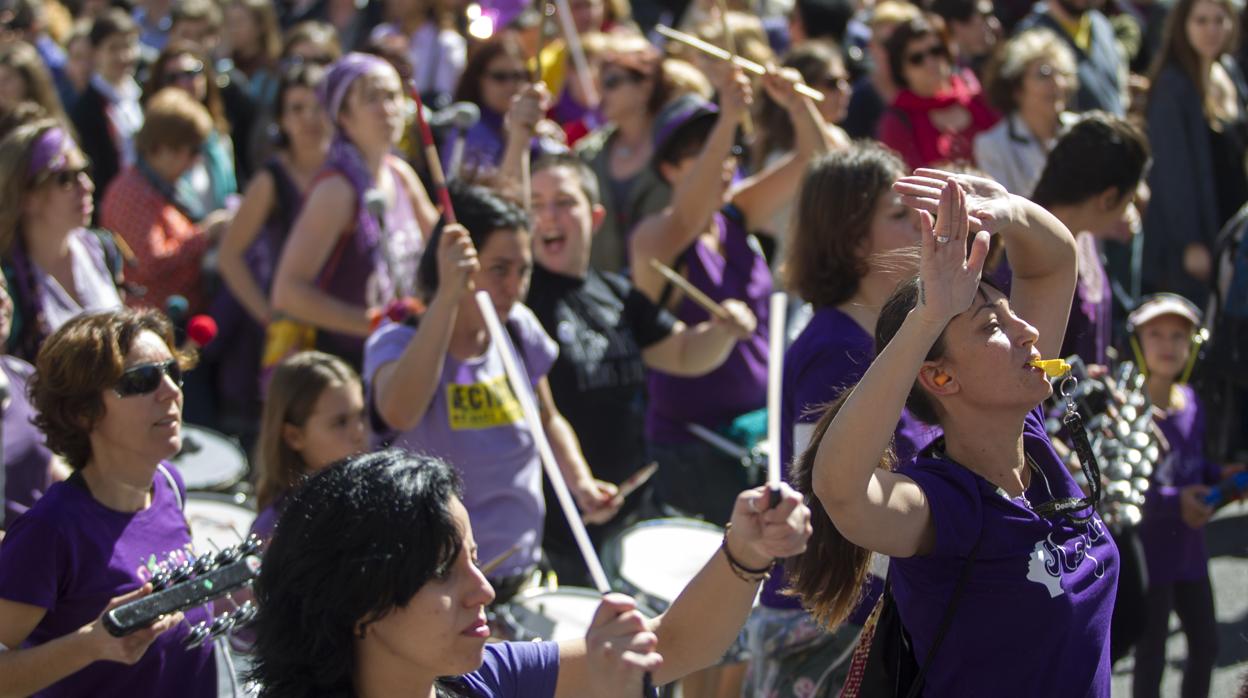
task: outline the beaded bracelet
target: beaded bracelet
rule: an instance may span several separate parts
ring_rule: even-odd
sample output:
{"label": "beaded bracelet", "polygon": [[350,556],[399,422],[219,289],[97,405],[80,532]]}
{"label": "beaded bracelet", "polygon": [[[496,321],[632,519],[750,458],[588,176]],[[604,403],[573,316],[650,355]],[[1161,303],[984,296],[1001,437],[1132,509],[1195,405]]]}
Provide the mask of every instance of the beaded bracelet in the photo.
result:
{"label": "beaded bracelet", "polygon": [[774,559],[765,567],[756,569],[747,567],[734,557],[730,551],[727,541],[728,534],[731,529],[731,522],[726,526],[721,548],[732,572],[742,581],[753,584],[769,579],[776,563]]}

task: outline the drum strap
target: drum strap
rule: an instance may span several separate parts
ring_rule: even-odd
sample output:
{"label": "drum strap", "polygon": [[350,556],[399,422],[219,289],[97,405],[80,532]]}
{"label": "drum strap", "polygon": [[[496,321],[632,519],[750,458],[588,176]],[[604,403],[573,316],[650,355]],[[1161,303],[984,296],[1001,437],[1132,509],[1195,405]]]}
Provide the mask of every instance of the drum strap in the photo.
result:
{"label": "drum strap", "polygon": [[178,505],[179,510],[184,511],[184,499],[181,491],[174,477],[163,464],[158,464],[157,469],[166,479]]}

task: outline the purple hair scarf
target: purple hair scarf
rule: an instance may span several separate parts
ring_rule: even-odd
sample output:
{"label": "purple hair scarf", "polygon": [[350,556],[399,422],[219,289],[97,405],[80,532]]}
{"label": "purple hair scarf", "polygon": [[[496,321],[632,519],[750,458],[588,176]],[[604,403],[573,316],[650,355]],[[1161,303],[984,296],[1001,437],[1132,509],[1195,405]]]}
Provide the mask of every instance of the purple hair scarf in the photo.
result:
{"label": "purple hair scarf", "polygon": [[64,167],[68,159],[68,154],[78,146],[65,130],[58,126],[54,126],[43,131],[34,141],[27,173],[28,177],[32,181],[45,172],[52,170],[58,170]]}

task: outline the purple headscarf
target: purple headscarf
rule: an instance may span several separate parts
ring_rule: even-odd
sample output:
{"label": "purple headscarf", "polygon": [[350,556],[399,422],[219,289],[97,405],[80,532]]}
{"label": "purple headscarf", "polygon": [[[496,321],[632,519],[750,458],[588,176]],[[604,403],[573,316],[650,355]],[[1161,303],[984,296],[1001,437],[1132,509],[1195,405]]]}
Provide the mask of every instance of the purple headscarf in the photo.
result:
{"label": "purple headscarf", "polygon": [[45,130],[37,136],[33,144],[27,174],[28,178],[32,181],[45,172],[51,170],[58,170],[64,167],[68,159],[69,153],[77,149],[77,145],[69,134],[59,126],[54,126]]}
{"label": "purple headscarf", "polygon": [[394,67],[382,58],[368,54],[353,52],[342,57],[330,67],[318,89],[319,97],[335,126],[335,135],[324,165],[325,169],[340,174],[350,182],[356,192],[356,224],[354,236],[357,249],[373,260],[382,293],[394,298],[396,285],[384,263],[381,247],[382,232],[377,221],[368,211],[365,197],[376,185],[361,153],[337,124],[339,114],[352,84],[360,77],[386,71],[394,71]]}

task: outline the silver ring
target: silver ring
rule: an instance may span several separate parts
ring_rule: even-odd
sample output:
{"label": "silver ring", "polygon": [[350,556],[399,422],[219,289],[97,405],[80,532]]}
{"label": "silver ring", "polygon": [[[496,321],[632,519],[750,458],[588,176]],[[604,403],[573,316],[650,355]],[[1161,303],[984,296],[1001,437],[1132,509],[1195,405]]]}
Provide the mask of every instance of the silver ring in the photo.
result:
{"label": "silver ring", "polygon": [[939,243],[948,243],[951,237],[947,236],[937,236],[935,240]]}

